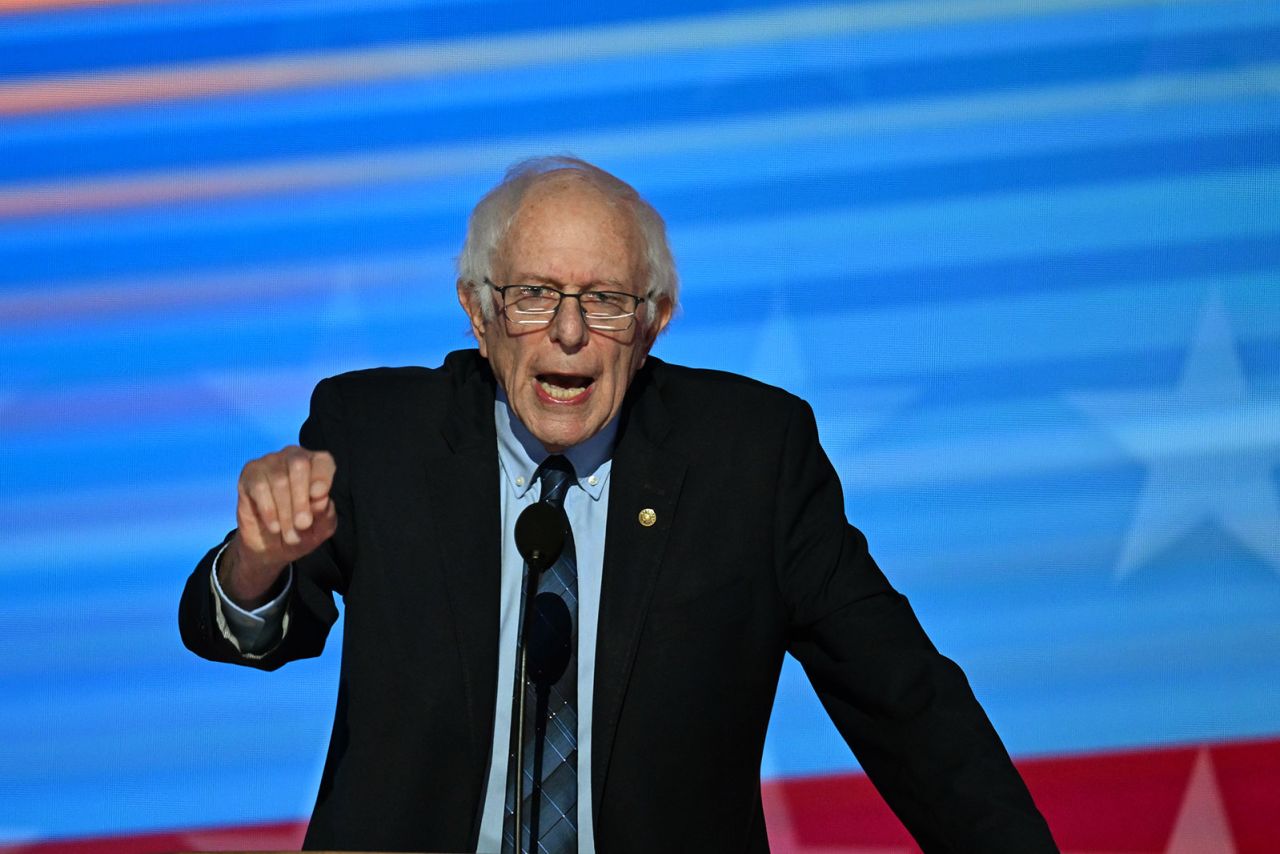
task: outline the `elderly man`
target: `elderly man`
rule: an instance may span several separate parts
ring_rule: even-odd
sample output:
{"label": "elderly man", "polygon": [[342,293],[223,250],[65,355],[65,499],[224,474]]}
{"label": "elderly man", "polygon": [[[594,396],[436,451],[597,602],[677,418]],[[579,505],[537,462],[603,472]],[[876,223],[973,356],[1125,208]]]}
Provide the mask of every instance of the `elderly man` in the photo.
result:
{"label": "elderly man", "polygon": [[[308,848],[385,850],[517,850],[535,841],[543,851],[768,850],[758,782],[762,748],[783,654],[800,660],[833,720],[885,798],[926,851],[1055,851],[1049,832],[959,669],[936,651],[844,517],[841,491],[805,402],[743,377],[669,365],[647,355],[676,305],[676,276],[660,216],[624,182],[580,160],[550,157],[518,164],[472,213],[456,286],[480,350],[453,353],[437,369],[380,369],[333,377],[317,385],[300,444],[249,462],[239,478],[236,530],[198,565],[184,592],[179,618],[186,645],[207,658],[269,669],[320,652],[336,615],[333,593],[344,596],[346,625],[333,734],[307,839]],[[523,598],[526,568],[512,534],[521,510],[540,500],[565,510],[569,538],[555,566],[537,578],[536,608]],[[536,630],[561,620],[568,656],[539,676],[520,677],[522,624],[526,612]]]}

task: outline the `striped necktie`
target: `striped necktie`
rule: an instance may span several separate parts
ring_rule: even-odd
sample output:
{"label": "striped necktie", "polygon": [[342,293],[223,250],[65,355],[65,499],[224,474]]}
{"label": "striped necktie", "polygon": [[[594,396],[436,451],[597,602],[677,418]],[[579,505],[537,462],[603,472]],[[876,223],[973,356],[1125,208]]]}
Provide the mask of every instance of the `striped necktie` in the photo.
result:
{"label": "striped necktie", "polygon": [[[525,849],[514,837],[515,775],[515,738],[522,738],[524,766],[521,775],[522,819],[521,840],[537,839],[537,847],[529,845],[526,850],[555,854],[577,852],[577,625],[578,615],[576,557],[571,530],[559,559],[540,576],[534,604],[527,656],[529,677],[522,687],[517,665],[515,692],[524,689],[526,707],[524,733],[516,733],[518,694],[513,694],[513,732],[508,767],[503,843],[504,854]],[[558,454],[544,461],[536,475],[541,481],[541,501],[563,508],[565,494],[575,478],[571,463]],[[534,799],[531,789],[535,773],[542,782],[540,797]],[[522,600],[528,586],[521,584]]]}

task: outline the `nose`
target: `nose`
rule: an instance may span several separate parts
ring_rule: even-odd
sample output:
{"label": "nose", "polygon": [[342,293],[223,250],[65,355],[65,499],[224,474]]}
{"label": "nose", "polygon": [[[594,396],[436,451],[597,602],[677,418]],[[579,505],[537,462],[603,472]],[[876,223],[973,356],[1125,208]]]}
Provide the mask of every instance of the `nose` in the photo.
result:
{"label": "nose", "polygon": [[[589,333],[580,299],[578,294],[563,294],[550,327],[551,338],[567,349],[575,350],[585,345]],[[568,305],[568,299],[576,300],[573,306]]]}

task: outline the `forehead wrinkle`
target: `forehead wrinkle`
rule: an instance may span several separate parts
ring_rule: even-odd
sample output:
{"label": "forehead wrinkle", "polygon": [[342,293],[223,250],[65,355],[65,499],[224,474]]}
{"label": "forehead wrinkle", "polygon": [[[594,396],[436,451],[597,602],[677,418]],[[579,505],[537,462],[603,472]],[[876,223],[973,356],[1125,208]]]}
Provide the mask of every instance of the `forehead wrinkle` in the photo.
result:
{"label": "forehead wrinkle", "polygon": [[[638,223],[621,202],[575,173],[554,174],[530,187],[511,216],[508,228],[494,251],[498,265],[510,268],[513,248],[530,240],[558,243],[563,226],[571,229],[587,221],[594,227],[598,244],[617,241],[627,260],[628,276],[642,285],[646,281],[644,243]],[[632,289],[626,280],[607,276],[595,279],[583,287],[593,287],[597,282],[627,290]],[[520,274],[564,288],[564,280],[545,273],[524,272]]]}

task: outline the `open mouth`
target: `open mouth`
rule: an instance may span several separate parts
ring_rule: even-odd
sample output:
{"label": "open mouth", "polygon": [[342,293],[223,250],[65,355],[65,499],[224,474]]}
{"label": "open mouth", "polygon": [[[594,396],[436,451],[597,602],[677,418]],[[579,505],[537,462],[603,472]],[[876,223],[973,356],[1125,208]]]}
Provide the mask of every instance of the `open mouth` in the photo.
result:
{"label": "open mouth", "polygon": [[574,375],[546,373],[537,375],[536,379],[538,387],[546,396],[556,401],[567,402],[582,398],[589,390],[594,381],[593,377]]}

